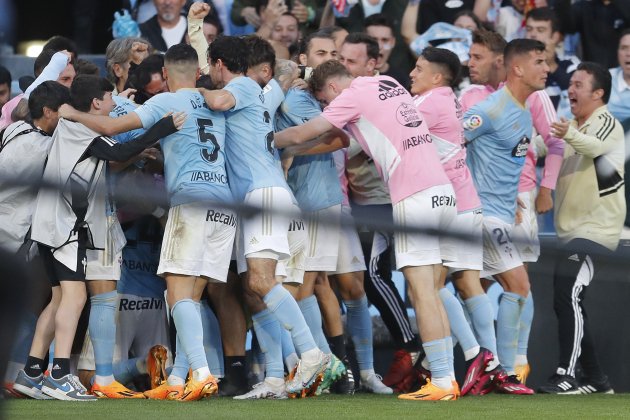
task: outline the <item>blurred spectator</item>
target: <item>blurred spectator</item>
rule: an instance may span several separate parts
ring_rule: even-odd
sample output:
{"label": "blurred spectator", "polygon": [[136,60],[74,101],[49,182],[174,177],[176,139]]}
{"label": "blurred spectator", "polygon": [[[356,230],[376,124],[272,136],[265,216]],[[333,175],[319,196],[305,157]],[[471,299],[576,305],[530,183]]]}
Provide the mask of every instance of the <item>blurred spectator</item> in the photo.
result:
{"label": "blurred spectator", "polygon": [[630,27],[630,0],[578,0],[574,2],[570,0],[555,0],[554,7],[558,15],[562,17],[561,28],[563,33],[572,33],[576,32],[580,34],[582,49],[582,59],[586,61],[594,61],[608,68],[615,67],[617,62],[614,46],[618,44],[622,30]]}
{"label": "blurred spectator", "polygon": [[140,64],[148,55],[150,47],[146,40],[139,38],[128,37],[130,38],[122,38],[111,41],[106,50],[106,61],[107,77],[114,85],[117,92],[123,92],[129,73],[130,63]]}
{"label": "blurred spectator", "polygon": [[360,1],[350,9],[348,17],[341,18],[337,18],[337,24],[350,32],[360,32],[364,30],[364,25],[365,19],[374,14],[380,13],[388,16],[393,25],[396,38],[396,43],[392,50],[389,62],[391,66],[395,67],[404,72],[410,71],[415,61],[411,55],[408,48],[401,35],[401,26],[403,14],[408,2],[407,0],[379,0],[373,5],[367,0]]}
{"label": "blurred spectator", "polygon": [[613,115],[618,120],[626,127],[630,124],[630,29],[627,29],[622,32],[617,51],[618,60],[619,66],[610,70],[612,78],[612,86],[610,99],[608,103],[609,110]]}
{"label": "blurred spectator", "polygon": [[[301,30],[305,35],[318,29],[323,10],[327,0],[283,0],[290,13],[294,15],[298,22]],[[232,22],[236,25],[241,26],[249,24],[257,30],[262,23],[262,21],[259,9],[260,0],[235,0],[232,6],[231,15]],[[266,4],[266,0],[261,3]]]}
{"label": "blurred spectator", "polygon": [[8,69],[0,65],[0,109],[8,102],[11,96],[11,88],[12,78],[11,74]]}
{"label": "blurred spectator", "polygon": [[390,65],[389,60],[393,49],[396,45],[396,39],[394,33],[394,27],[390,19],[382,13],[378,13],[370,16],[365,21],[365,32],[372,37],[378,42],[379,48],[379,55],[376,65],[376,69],[380,75],[386,75],[395,79],[404,87],[408,89],[410,85],[409,73]]}
{"label": "blurred spectator", "polygon": [[546,47],[546,61],[550,68],[546,84],[546,90],[559,116],[569,119],[572,118],[568,96],[568,92],[571,76],[577,68],[579,61],[576,57],[562,60],[558,59],[557,50],[558,45],[562,40],[558,19],[554,11],[547,7],[532,9],[527,16],[525,30],[526,28],[526,38],[537,40],[544,43]]}
{"label": "blurred spectator", "polygon": [[482,21],[470,10],[462,10],[456,14],[452,24],[457,27],[469,30],[472,32],[476,30],[484,28]]}
{"label": "blurred spectator", "polygon": [[122,8],[129,10],[133,19],[140,24],[145,22],[154,17],[157,12],[156,8],[152,0],[123,0]]}
{"label": "blurred spectator", "polygon": [[280,43],[288,48],[293,44],[297,43],[301,37],[300,36],[299,23],[296,17],[290,13],[284,13],[277,21],[273,27],[270,39]]}
{"label": "blurred spectator", "polygon": [[142,37],[148,40],[151,45],[159,51],[164,52],[173,45],[184,42],[187,28],[186,18],[182,14],[186,0],[153,0],[158,13],[147,21],[140,25],[140,29],[142,33]]}
{"label": "blurred spectator", "polygon": [[510,5],[499,8],[495,23],[495,30],[504,37],[507,42],[509,42],[514,39],[525,37],[525,29],[523,24],[525,17],[527,0],[512,0]]}
{"label": "blurred spectator", "polygon": [[331,36],[334,40],[337,51],[340,51],[342,45],[348,35],[349,34],[347,30],[341,27],[337,26],[329,26],[318,31],[319,33],[324,34]]}
{"label": "blurred spectator", "polygon": [[417,21],[416,31],[421,34],[428,30],[434,24],[440,22],[454,24],[458,14],[463,11],[473,11],[478,0],[452,0],[448,1],[440,0],[421,0]]}
{"label": "blurred spectator", "polygon": [[82,74],[86,74],[91,75],[100,76],[100,70],[98,66],[90,61],[83,59],[79,58],[75,60],[74,66],[77,76]]}

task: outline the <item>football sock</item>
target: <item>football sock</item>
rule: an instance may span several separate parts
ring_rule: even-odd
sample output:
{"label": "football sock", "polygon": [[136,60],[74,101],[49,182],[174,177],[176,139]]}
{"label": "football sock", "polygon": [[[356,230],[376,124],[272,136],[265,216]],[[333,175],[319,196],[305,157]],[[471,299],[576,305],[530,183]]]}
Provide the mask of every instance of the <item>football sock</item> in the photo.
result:
{"label": "football sock", "polygon": [[203,342],[204,350],[209,369],[213,376],[220,378],[224,378],[223,352],[219,322],[215,314],[209,306],[207,302],[203,301],[202,303],[195,302],[196,306],[200,311],[200,315],[203,329]]}
{"label": "football sock", "polygon": [[189,365],[187,360],[186,355],[181,345],[179,331],[176,336],[175,360],[170,372],[168,374],[167,383],[170,385],[179,385],[184,384],[189,369]]}
{"label": "football sock", "polygon": [[527,354],[529,337],[534,314],[534,303],[531,291],[528,295],[522,310],[519,326],[519,333],[516,365],[522,365],[527,364]]}
{"label": "football sock", "polygon": [[281,336],[282,354],[286,369],[290,373],[297,364],[299,360],[294,346],[289,331],[281,327]]}
{"label": "football sock", "polygon": [[302,313],[306,323],[319,349],[326,354],[332,354],[326,338],[323,332],[321,312],[316,297],[312,295],[299,301],[298,306]]}
{"label": "football sock", "polygon": [[497,346],[499,357],[504,368],[509,375],[514,374],[514,366],[518,342],[519,330],[519,322],[525,299],[517,294],[509,292],[504,292],[499,305],[499,310],[497,320]]}
{"label": "football sock", "polygon": [[229,383],[233,384],[240,388],[247,388],[247,381],[246,356],[224,356],[225,373],[225,377]]}
{"label": "football sock", "polygon": [[52,364],[51,377],[54,379],[60,379],[64,376],[68,375],[70,372],[70,358],[54,358]]}
{"label": "football sock", "polygon": [[[464,311],[460,302],[446,287],[439,290],[439,296],[442,302],[449,321],[452,334],[456,337],[464,353],[466,360],[469,360],[477,355],[479,351],[479,345],[471,328],[464,314]],[[449,336],[450,349],[452,349],[452,341]]]}
{"label": "football sock", "polygon": [[42,367],[47,363],[42,359],[38,358],[28,355],[26,363],[24,367],[24,371],[29,377],[34,378],[38,376],[44,372],[45,368],[43,370]]}
{"label": "football sock", "polygon": [[117,290],[89,297],[91,304],[88,328],[94,351],[95,369],[95,383],[104,386],[111,384],[114,380],[113,371],[113,361],[116,333],[116,305],[118,298]]}
{"label": "football sock", "polygon": [[429,364],[429,368],[431,372],[431,381],[434,385],[444,389],[450,389],[452,385],[445,339],[443,338],[424,343],[422,344]]}
{"label": "football sock", "polygon": [[317,346],[297,303],[286,289],[277,283],[263,298],[268,308],[276,317],[282,326],[290,331],[295,348],[302,358],[310,350],[315,350]]}
{"label": "football sock", "polygon": [[337,336],[328,338],[328,341],[331,351],[338,359],[343,361],[346,357],[346,348],[345,339],[343,334]]}
{"label": "football sock", "polygon": [[282,355],[282,347],[281,340],[282,328],[276,317],[267,309],[266,309],[252,316],[253,324],[261,351],[264,355],[265,363],[265,378],[284,378],[284,371]]}
{"label": "football sock", "polygon": [[473,327],[476,333],[477,339],[480,346],[485,348],[492,352],[495,357],[495,360],[498,364],[498,358],[494,320],[494,313],[491,302],[487,295],[484,293],[465,300],[464,302],[471,319]]}
{"label": "football sock", "polygon": [[347,309],[347,328],[354,344],[357,362],[360,370],[373,370],[373,350],[372,327],[372,321],[369,312],[367,297],[365,295],[359,299],[343,301]]}
{"label": "football sock", "polygon": [[117,381],[123,384],[129,383],[131,381],[137,376],[141,375],[142,373],[139,368],[138,363],[141,359],[137,358],[125,360],[113,364],[113,374],[116,380]]}
{"label": "football sock", "polygon": [[203,329],[200,315],[192,299],[183,299],[176,302],[172,309],[172,314],[181,346],[191,369],[195,371],[201,368],[208,366],[203,346]]}
{"label": "football sock", "polygon": [[451,337],[449,336],[448,336],[444,338],[445,342],[447,355],[450,374],[452,380],[455,380],[454,365],[453,342]]}

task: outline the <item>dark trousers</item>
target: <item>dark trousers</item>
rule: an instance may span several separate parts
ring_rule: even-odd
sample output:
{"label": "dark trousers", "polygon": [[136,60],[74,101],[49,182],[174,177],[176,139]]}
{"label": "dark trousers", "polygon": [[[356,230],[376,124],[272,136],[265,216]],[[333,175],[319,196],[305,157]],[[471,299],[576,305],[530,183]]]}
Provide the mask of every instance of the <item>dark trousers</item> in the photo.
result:
{"label": "dark trousers", "polygon": [[368,301],[377,308],[384,322],[395,342],[396,348],[404,348],[408,350],[417,350],[419,343],[412,329],[404,303],[392,279],[392,263],[391,258],[393,247],[391,234],[387,232],[379,232],[361,225],[361,221],[367,221],[374,220],[385,223],[389,222],[393,224],[392,205],[353,205],[353,213],[358,223],[358,228],[367,270],[364,286]]}
{"label": "dark trousers", "polygon": [[598,363],[593,339],[584,305],[587,290],[598,268],[601,268],[603,257],[611,253],[608,249],[596,243],[583,239],[575,239],[564,246],[556,265],[554,275],[554,309],[558,319],[560,350],[559,367],[565,369],[569,375],[574,376],[578,360],[586,377],[597,379],[601,378],[603,374]]}

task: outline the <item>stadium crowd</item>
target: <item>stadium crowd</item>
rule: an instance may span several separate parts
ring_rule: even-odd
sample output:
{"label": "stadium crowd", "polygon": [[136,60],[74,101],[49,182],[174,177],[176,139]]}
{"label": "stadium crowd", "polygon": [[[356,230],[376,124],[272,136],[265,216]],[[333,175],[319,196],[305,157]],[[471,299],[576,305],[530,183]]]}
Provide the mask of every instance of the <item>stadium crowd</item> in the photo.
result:
{"label": "stadium crowd", "polygon": [[[113,38],[106,51],[107,77],[100,76],[98,66],[78,56],[73,40],[52,36],[34,63],[34,74],[19,78],[23,93],[11,92],[12,74],[0,67],[0,246],[27,265],[37,284],[21,319],[4,382],[5,396],[82,401],[110,398],[197,400],[216,394],[241,399],[279,399],[316,396],[324,392],[398,394],[399,399],[452,401],[466,395],[504,394],[529,395],[527,347],[535,309],[527,269],[540,255],[537,216],[552,211],[562,251],[554,270],[554,309],[558,319],[559,357],[557,369],[537,392],[559,394],[613,393],[613,388],[600,367],[584,304],[587,288],[605,257],[617,248],[626,214],[624,126],[630,127],[630,2],[619,0],[245,0],[207,2],[131,1],[113,22]],[[371,304],[380,312],[396,351],[383,378],[374,371]],[[404,301],[392,279],[392,269],[403,273],[417,328],[413,328]],[[458,344],[466,362],[464,380],[456,382],[453,359]],[[486,289],[497,281],[503,289],[496,318]],[[252,330],[252,358],[246,359],[247,330]]]}

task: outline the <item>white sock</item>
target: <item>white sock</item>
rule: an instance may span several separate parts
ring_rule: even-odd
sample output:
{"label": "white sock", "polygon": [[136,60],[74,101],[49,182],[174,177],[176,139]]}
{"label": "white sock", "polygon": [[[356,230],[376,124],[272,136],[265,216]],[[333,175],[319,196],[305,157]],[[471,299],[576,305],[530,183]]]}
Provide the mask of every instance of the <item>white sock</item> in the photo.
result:
{"label": "white sock", "polygon": [[114,382],[115,380],[114,376],[113,375],[103,376],[95,375],[94,380],[95,383],[102,386],[107,386]]}
{"label": "white sock", "polygon": [[445,389],[447,390],[453,388],[452,381],[449,375],[445,377],[435,378],[431,378],[431,383],[440,388]]}
{"label": "white sock", "polygon": [[185,381],[184,379],[177,376],[171,375],[169,375],[167,379],[167,384],[170,386],[181,386],[185,385]]}
{"label": "white sock", "polygon": [[265,382],[272,386],[276,388],[282,386],[284,383],[284,379],[282,378],[270,377],[266,377],[264,382]]}
{"label": "white sock", "polygon": [[319,361],[322,352],[316,346],[316,348],[309,350],[305,352],[301,355],[301,358],[304,363],[311,364],[311,365],[316,363]]}
{"label": "white sock", "polygon": [[367,381],[370,376],[375,375],[375,373],[374,369],[367,369],[365,370],[360,370],[360,377],[362,381]]}
{"label": "white sock", "polygon": [[208,378],[211,374],[209,369],[208,366],[204,366],[193,371],[193,379],[197,381],[202,381]]}
{"label": "white sock", "polygon": [[528,363],[527,355],[525,355],[517,354],[515,360],[515,366],[525,365],[529,364]]}
{"label": "white sock", "polygon": [[494,369],[500,364],[496,357],[494,359],[488,363],[488,365],[486,369],[486,372],[490,371]]}
{"label": "white sock", "polygon": [[480,350],[480,346],[477,345],[469,349],[464,351],[464,356],[466,361],[468,361],[472,359],[478,355]]}

